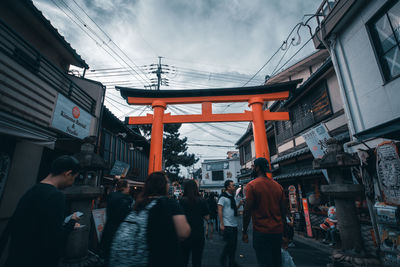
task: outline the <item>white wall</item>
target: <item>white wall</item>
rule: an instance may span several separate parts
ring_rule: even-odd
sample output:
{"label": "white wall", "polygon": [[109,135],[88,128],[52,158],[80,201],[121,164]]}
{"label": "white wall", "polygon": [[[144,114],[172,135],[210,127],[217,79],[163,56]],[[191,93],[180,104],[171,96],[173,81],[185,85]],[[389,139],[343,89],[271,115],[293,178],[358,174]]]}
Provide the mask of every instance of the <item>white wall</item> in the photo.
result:
{"label": "white wall", "polygon": [[337,64],[334,68],[342,74],[343,82],[343,95],[349,103],[348,112],[352,119],[355,133],[363,131],[400,117],[400,94],[399,90],[400,84],[400,79],[396,79],[385,84],[384,80],[380,72],[378,60],[375,56],[372,44],[368,33],[366,24],[387,1],[375,0],[367,2],[369,3],[351,23],[346,25],[346,28],[339,33],[333,51],[336,55]]}
{"label": "white wall", "polygon": [[[228,159],[225,161],[229,162],[229,168],[223,170],[224,174],[224,180],[222,181],[213,181],[212,178],[212,171],[207,171],[207,165],[209,164],[203,162],[202,165],[202,180],[201,184],[204,186],[209,185],[223,185],[225,180],[232,180],[236,183],[238,182],[237,179],[237,175],[240,174],[240,162],[239,158],[237,159]],[[232,178],[227,178],[227,173],[229,172],[233,173],[232,174]],[[209,178],[207,180],[206,177],[207,173]]]}

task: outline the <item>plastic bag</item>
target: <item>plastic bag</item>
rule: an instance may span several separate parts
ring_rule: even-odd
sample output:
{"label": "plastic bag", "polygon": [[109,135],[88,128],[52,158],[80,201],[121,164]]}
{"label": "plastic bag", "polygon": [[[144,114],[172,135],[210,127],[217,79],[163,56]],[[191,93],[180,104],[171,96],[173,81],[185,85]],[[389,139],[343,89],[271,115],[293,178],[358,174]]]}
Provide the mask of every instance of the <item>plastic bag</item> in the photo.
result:
{"label": "plastic bag", "polygon": [[282,261],[282,267],[295,267],[295,265],[291,256],[287,250],[283,249],[281,249]]}

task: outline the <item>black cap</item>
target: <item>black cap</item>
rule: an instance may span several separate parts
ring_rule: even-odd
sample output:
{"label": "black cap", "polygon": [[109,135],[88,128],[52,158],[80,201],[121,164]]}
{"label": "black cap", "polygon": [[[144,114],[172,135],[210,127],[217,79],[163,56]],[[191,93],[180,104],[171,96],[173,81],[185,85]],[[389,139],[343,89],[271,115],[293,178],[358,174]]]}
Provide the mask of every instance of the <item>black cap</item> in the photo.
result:
{"label": "black cap", "polygon": [[260,157],[254,160],[254,166],[256,166],[260,167],[261,170],[265,172],[271,173],[270,167],[269,166],[269,162],[267,161],[268,160],[262,157]]}

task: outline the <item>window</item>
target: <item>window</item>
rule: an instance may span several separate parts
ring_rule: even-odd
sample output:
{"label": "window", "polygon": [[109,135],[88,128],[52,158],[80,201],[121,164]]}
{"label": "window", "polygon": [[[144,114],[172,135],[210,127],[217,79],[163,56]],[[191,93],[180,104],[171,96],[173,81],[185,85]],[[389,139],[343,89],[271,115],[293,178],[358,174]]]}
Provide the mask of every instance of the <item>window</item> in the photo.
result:
{"label": "window", "polygon": [[244,146],[244,161],[245,163],[251,160],[252,158],[251,148],[251,144],[250,142],[248,143]]}
{"label": "window", "polygon": [[224,179],[224,175],[222,170],[220,171],[212,171],[212,181],[223,181]]}
{"label": "window", "polygon": [[103,134],[104,139],[103,152],[103,157],[105,161],[109,162],[110,158],[111,140],[111,135],[107,132],[104,131]]}
{"label": "window", "polygon": [[382,13],[376,18],[371,21],[370,26],[371,33],[377,54],[385,80],[388,81],[400,75],[400,2],[396,1],[394,5],[389,6],[389,8]]}

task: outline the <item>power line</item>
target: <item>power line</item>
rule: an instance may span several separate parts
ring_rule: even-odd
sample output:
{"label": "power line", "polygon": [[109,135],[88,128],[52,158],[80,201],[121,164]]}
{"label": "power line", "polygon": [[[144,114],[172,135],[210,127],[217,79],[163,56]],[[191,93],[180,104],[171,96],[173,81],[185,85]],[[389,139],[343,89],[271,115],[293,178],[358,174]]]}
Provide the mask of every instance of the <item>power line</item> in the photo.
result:
{"label": "power line", "polygon": [[[70,7],[62,0],[60,2],[71,12],[76,19],[84,25],[84,27],[88,28],[88,30],[98,38],[99,38],[101,42],[107,46],[114,54],[122,60],[125,64],[126,65],[131,68],[131,66],[117,53],[103,40],[81,19],[80,18],[76,13],[72,11]],[[61,6],[56,3],[55,0],[51,0],[57,7],[59,9],[73,22],[87,35],[99,46],[108,54],[119,64],[122,66],[124,65],[116,59],[114,55],[113,55],[101,45],[100,45],[98,41],[93,38],[84,28],[69,15],[64,11]],[[140,75],[141,74],[137,73],[132,67],[132,70],[138,74],[140,78],[146,82]],[[145,85],[145,83],[142,84]]]}
{"label": "power line", "polygon": [[[74,0],[73,1],[77,6],[78,8],[84,12],[84,13],[97,27],[109,40],[109,41],[113,43],[122,54],[134,65],[138,68],[140,69],[132,59],[119,47],[105,31],[92,19],[78,3]],[[142,72],[147,79],[149,79],[146,74],[142,70]],[[127,65],[131,68],[128,64]],[[64,0],[60,0],[62,1]],[[144,39],[143,37],[142,39]]]}

